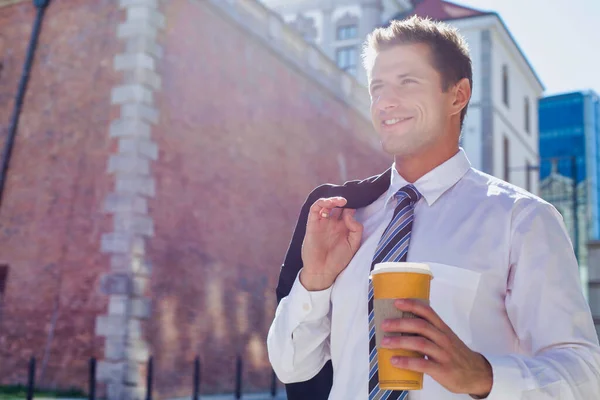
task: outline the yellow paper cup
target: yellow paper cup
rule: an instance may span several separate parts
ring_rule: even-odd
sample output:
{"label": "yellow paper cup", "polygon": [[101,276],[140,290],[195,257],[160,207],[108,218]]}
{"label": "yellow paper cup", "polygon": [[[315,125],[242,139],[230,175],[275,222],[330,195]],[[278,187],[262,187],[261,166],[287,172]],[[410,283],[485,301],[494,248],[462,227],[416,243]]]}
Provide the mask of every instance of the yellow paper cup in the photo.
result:
{"label": "yellow paper cup", "polygon": [[381,389],[392,390],[420,390],[423,386],[423,373],[396,368],[391,363],[391,358],[395,356],[424,357],[421,353],[406,350],[381,348],[380,344],[383,337],[390,337],[410,334],[383,332],[381,324],[385,319],[400,318],[416,318],[414,314],[400,311],[394,305],[394,300],[401,298],[408,298],[419,299],[429,303],[430,289],[430,282],[433,277],[428,264],[403,262],[386,262],[375,265],[371,274],[374,290],[374,314],[376,333],[376,342],[378,362],[379,385]]}

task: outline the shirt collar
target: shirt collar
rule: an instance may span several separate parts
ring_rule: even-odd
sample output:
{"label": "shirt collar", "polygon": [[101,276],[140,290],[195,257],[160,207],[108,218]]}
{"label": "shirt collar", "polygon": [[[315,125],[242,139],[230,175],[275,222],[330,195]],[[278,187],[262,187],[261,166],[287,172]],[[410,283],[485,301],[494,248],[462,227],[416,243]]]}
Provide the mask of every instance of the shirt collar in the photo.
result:
{"label": "shirt collar", "polygon": [[[450,159],[435,168],[413,183],[413,184],[424,198],[430,207],[443,194],[460,180],[471,167],[471,165],[462,147],[458,152]],[[390,186],[386,194],[386,207],[393,198],[395,193],[400,189],[409,183],[397,172],[395,162],[392,166]]]}

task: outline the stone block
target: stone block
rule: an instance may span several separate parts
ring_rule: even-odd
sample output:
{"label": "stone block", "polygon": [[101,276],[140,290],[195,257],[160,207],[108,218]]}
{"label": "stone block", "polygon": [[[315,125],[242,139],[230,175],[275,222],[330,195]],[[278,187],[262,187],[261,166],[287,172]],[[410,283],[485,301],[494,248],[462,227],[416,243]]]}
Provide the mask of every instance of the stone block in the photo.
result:
{"label": "stone block", "polygon": [[150,352],[148,346],[146,342],[142,340],[129,340],[127,346],[127,352],[129,360],[136,361],[142,363],[146,363],[150,356]]}
{"label": "stone block", "polygon": [[133,273],[137,276],[150,276],[152,272],[153,265],[151,261],[146,259],[138,259],[140,260],[136,260],[132,263],[132,267]]}
{"label": "stone block", "polygon": [[127,21],[142,21],[150,24],[156,27],[160,28],[164,28],[165,24],[165,16],[154,7],[150,7],[145,5],[133,5],[128,7],[127,8]]}
{"label": "stone block", "polygon": [[142,327],[141,320],[137,319],[130,319],[128,322],[128,338],[131,340],[142,340],[143,338]]}
{"label": "stone block", "polygon": [[124,273],[110,273],[102,276],[100,283],[100,288],[102,293],[110,295],[127,295],[131,293],[131,275]]}
{"label": "stone block", "polygon": [[146,400],[145,391],[145,381],[143,380],[134,385],[125,385],[124,390],[123,400]]}
{"label": "stone block", "polygon": [[148,175],[150,172],[150,167],[149,160],[146,158],[139,157],[139,155],[131,154],[114,154],[110,156],[107,171],[109,173],[117,173],[126,174],[130,173],[134,175]]}
{"label": "stone block", "polygon": [[126,366],[125,377],[125,382],[129,384],[134,384],[141,385],[145,382],[146,376],[142,373],[143,369],[143,364],[141,363],[129,361]]}
{"label": "stone block", "polygon": [[138,176],[116,174],[116,191],[120,193],[140,194],[145,195],[151,197],[155,197],[155,183],[153,178],[146,176]]}
{"label": "stone block", "polygon": [[153,219],[147,216],[137,215],[129,213],[115,213],[113,218],[115,231],[129,232],[136,235],[153,236],[154,232]]}
{"label": "stone block", "polygon": [[124,295],[110,295],[109,298],[109,306],[108,310],[109,315],[118,315],[125,316],[127,315],[128,307],[130,301],[128,296]]}
{"label": "stone block", "polygon": [[132,240],[131,235],[126,234],[122,232],[115,232],[111,233],[103,234],[101,240],[101,252],[106,253],[126,253],[131,250],[132,244]]}
{"label": "stone block", "polygon": [[158,159],[158,148],[157,144],[150,140],[138,138],[133,139],[131,138],[123,138],[119,140],[119,152],[124,153],[138,153],[147,157],[154,161]]}
{"label": "stone block", "polygon": [[117,382],[112,382],[107,385],[107,400],[125,400],[124,397],[125,385],[121,382],[115,383]]}
{"label": "stone block", "polygon": [[141,53],[127,53],[123,54],[119,54],[114,57],[113,65],[116,71],[135,69],[138,68],[143,68],[154,71],[155,69],[155,62],[153,57],[147,54]]}
{"label": "stone block", "polygon": [[107,197],[104,204],[104,212],[116,213],[123,212],[127,213],[148,214],[148,207],[146,198],[138,195],[118,193],[110,193]]}
{"label": "stone block", "polygon": [[136,298],[132,299],[131,304],[131,308],[130,315],[135,318],[148,319],[151,315],[151,300],[147,298]]}
{"label": "stone block", "polygon": [[140,257],[145,255],[145,241],[143,237],[138,236],[133,238],[132,245],[131,254],[134,256],[140,256]]}
{"label": "stone block", "polygon": [[132,37],[127,40],[125,50],[126,53],[146,53],[151,55],[159,59],[163,57],[163,48],[153,39],[148,37],[141,36],[137,37]]}
{"label": "stone block", "polygon": [[121,137],[150,138],[151,132],[151,126],[147,123],[141,120],[137,119],[124,118],[120,118],[112,122],[109,129],[111,137]]}
{"label": "stone block", "polygon": [[126,341],[124,336],[122,337],[108,336],[105,341],[105,347],[104,351],[105,359],[109,361],[118,361],[126,359]]}
{"label": "stone block", "polygon": [[125,83],[129,84],[133,84],[142,85],[154,90],[160,90],[162,85],[162,81],[159,75],[155,72],[151,70],[143,68],[138,68],[134,69],[125,71],[124,78]]}
{"label": "stone block", "polygon": [[125,375],[125,369],[126,365],[125,362],[115,362],[99,361],[97,365],[96,376],[96,380],[103,382],[123,382]]}
{"label": "stone block", "polygon": [[151,104],[153,100],[152,92],[147,88],[142,85],[138,84],[127,84],[112,89],[111,96],[111,104],[122,104],[134,102],[141,102]]}
{"label": "stone block", "polygon": [[110,264],[112,272],[123,272],[128,274],[133,273],[132,264],[132,257],[127,254],[116,254],[111,256]]}
{"label": "stone block", "polygon": [[127,325],[127,320],[123,316],[107,315],[101,315],[96,318],[95,333],[98,336],[124,336],[126,333],[128,328]]}
{"label": "stone block", "polygon": [[157,124],[159,119],[159,112],[156,108],[146,105],[142,103],[131,103],[125,104],[121,107],[121,117],[129,119],[136,119],[149,122],[153,124]]}
{"label": "stone block", "polygon": [[135,296],[144,296],[146,291],[146,290],[149,280],[147,277],[137,276],[135,276],[132,281],[133,285],[133,289],[132,294]]}
{"label": "stone block", "polygon": [[119,25],[117,29],[117,38],[123,39],[137,36],[141,36],[148,37],[154,39],[157,37],[158,31],[157,27],[145,21],[139,20],[134,21],[128,21]]}

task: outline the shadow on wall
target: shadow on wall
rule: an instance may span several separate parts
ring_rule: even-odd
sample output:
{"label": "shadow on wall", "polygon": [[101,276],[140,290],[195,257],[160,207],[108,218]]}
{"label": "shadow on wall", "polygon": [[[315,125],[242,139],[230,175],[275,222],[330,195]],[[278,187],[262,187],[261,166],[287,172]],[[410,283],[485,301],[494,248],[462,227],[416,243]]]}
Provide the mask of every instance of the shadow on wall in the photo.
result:
{"label": "shadow on wall", "polygon": [[[184,249],[185,258],[197,260],[195,269],[179,268],[175,260],[181,258],[172,252],[164,253],[165,259],[160,265],[168,266],[163,272],[155,274],[153,292],[154,313],[149,328],[151,346],[154,350],[156,390],[160,397],[171,397],[190,395],[194,358],[199,355],[202,363],[201,392],[205,394],[232,393],[235,386],[236,358],[239,354],[244,362],[244,393],[264,392],[270,388],[272,372],[266,349],[266,336],[275,311],[276,301],[274,287],[269,286],[269,279],[248,265],[240,264],[233,266],[226,265],[210,255],[193,248]],[[164,278],[167,274],[177,279]]]}

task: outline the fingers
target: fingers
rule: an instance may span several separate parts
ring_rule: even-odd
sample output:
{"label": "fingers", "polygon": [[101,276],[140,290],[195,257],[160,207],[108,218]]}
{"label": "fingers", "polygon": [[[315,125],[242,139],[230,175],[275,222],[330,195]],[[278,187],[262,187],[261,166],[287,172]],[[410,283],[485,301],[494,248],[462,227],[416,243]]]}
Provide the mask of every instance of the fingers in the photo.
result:
{"label": "fingers", "polygon": [[332,197],[330,198],[321,198],[314,202],[309,211],[308,222],[312,222],[330,218],[332,210],[338,207],[343,207],[347,202],[346,198],[340,197]]}
{"label": "fingers", "polygon": [[398,319],[393,319],[385,320],[382,324],[382,328],[384,332],[396,332],[417,334],[429,340],[438,345],[442,345],[445,344],[445,337],[443,333],[423,318],[400,318]]}
{"label": "fingers", "polygon": [[342,212],[346,209],[335,207],[337,208],[332,209],[329,215],[329,219],[335,220],[339,220],[342,216]]}
{"label": "fingers", "polygon": [[396,356],[391,358],[392,365],[398,368],[402,369],[406,369],[417,372],[422,372],[429,375],[435,375],[439,373],[441,368],[440,364],[433,361],[427,359],[411,357]]}
{"label": "fingers", "polygon": [[396,308],[402,311],[412,312],[414,314],[424,319],[430,323],[436,328],[443,333],[450,333],[452,331],[431,307],[426,303],[417,299],[397,299],[394,304]]}
{"label": "fingers", "polygon": [[344,221],[348,229],[352,232],[362,231],[363,226],[354,218],[356,211],[355,209],[344,209],[342,212],[342,218]]}
{"label": "fingers", "polygon": [[447,353],[440,347],[428,339],[420,336],[398,336],[394,337],[387,337],[382,339],[382,347],[390,349],[401,349],[415,351],[442,362],[446,361],[448,357]]}

